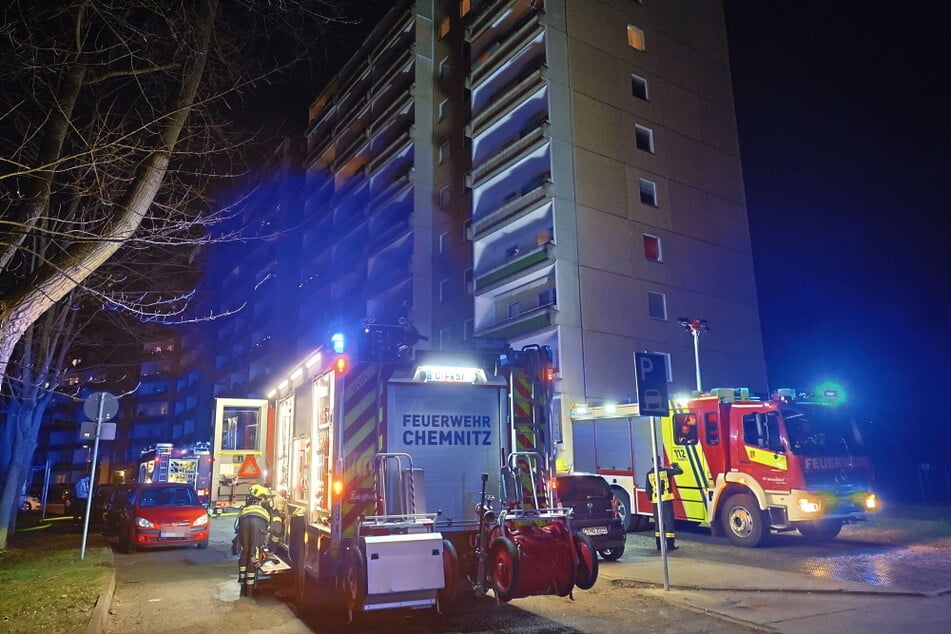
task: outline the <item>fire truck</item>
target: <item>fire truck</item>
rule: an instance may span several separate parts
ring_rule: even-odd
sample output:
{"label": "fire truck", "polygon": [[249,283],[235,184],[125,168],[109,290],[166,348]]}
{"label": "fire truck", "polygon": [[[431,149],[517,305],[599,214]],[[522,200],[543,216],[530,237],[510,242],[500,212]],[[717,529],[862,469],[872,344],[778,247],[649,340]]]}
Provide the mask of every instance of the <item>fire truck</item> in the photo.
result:
{"label": "fire truck", "polygon": [[[834,403],[782,389],[766,401],[751,396],[747,388],[718,388],[671,405],[671,416],[659,419],[659,438],[665,464],[678,463],[684,473],[673,477],[675,518],[710,527],[715,534],[725,534],[734,545],[752,548],[766,543],[772,529],[779,532],[797,530],[807,539],[826,540],[836,537],[844,524],[862,521],[880,505],[871,488],[871,467],[857,425]],[[645,490],[647,471],[652,468],[651,418],[640,416],[637,403],[593,407],[575,406],[571,410],[574,469],[602,474],[612,486],[627,530],[646,529],[653,509]]]}
{"label": "fire truck", "polygon": [[200,443],[188,448],[175,448],[172,443],[159,443],[142,451],[138,462],[136,480],[143,483],[164,482],[185,483],[195,488],[202,504],[207,506],[210,501],[211,465],[211,452],[207,444]]}
{"label": "fire truck", "polygon": [[254,482],[263,482],[279,493],[285,529],[272,553],[296,576],[297,598],[305,604],[335,595],[351,613],[392,608],[437,608],[454,599],[463,587],[485,594],[491,589],[499,602],[539,594],[571,595],[574,587],[588,589],[597,581],[597,556],[589,536],[571,530],[569,512],[559,505],[550,483],[553,460],[551,411],[553,370],[551,349],[538,346],[468,354],[416,352],[390,344],[394,337],[390,326],[369,326],[360,335],[352,355],[343,334],[334,335],[330,344],[301,359],[265,400],[219,400],[215,446],[219,502],[232,498]]}

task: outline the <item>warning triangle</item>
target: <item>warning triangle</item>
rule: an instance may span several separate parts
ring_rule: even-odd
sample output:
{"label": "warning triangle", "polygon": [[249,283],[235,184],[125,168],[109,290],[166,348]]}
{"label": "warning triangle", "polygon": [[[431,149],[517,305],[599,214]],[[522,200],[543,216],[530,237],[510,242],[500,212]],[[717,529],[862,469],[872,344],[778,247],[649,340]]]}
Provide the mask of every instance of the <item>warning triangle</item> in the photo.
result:
{"label": "warning triangle", "polygon": [[248,455],[243,462],[237,473],[237,477],[250,478],[258,478],[262,476],[262,473],[253,455]]}

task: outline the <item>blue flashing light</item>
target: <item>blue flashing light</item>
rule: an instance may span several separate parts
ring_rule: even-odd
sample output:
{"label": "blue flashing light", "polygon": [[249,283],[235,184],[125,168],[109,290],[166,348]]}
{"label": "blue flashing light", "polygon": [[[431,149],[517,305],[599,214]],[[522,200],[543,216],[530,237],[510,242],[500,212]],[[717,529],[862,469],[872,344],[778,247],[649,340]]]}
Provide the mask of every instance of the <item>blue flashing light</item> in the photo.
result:
{"label": "blue flashing light", "polygon": [[343,353],[345,348],[345,336],[341,333],[336,333],[332,335],[331,340],[332,347],[335,353],[339,355]]}

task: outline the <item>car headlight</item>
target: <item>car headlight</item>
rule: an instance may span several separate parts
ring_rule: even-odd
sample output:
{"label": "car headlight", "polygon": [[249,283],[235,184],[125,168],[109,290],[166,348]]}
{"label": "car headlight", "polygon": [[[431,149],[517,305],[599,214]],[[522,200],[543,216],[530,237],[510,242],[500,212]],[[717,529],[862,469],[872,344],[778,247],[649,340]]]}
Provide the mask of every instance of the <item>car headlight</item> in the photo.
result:
{"label": "car headlight", "polygon": [[193,521],[192,526],[203,526],[208,524],[209,518],[207,514],[203,514]]}
{"label": "car headlight", "polygon": [[152,522],[145,518],[141,517],[136,517],[135,522],[136,526],[140,528],[153,528],[154,526]]}
{"label": "car headlight", "polygon": [[874,511],[879,509],[879,502],[875,494],[869,494],[865,499],[864,505],[866,509],[870,511]]}

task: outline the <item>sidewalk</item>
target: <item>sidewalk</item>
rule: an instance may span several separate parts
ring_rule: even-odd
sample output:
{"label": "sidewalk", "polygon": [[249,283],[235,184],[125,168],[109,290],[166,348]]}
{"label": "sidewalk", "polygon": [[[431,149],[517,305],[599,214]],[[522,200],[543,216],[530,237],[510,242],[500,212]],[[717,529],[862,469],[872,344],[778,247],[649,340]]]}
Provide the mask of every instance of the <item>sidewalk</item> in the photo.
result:
{"label": "sidewalk", "polygon": [[602,564],[599,579],[625,587],[634,587],[682,607],[767,631],[793,634],[821,632],[898,632],[912,628],[916,634],[951,632],[951,587],[929,593],[901,591],[856,582],[827,579],[750,567],[691,559],[682,548],[668,557],[670,591],[664,591],[662,562],[658,554],[630,550],[617,564]]}

